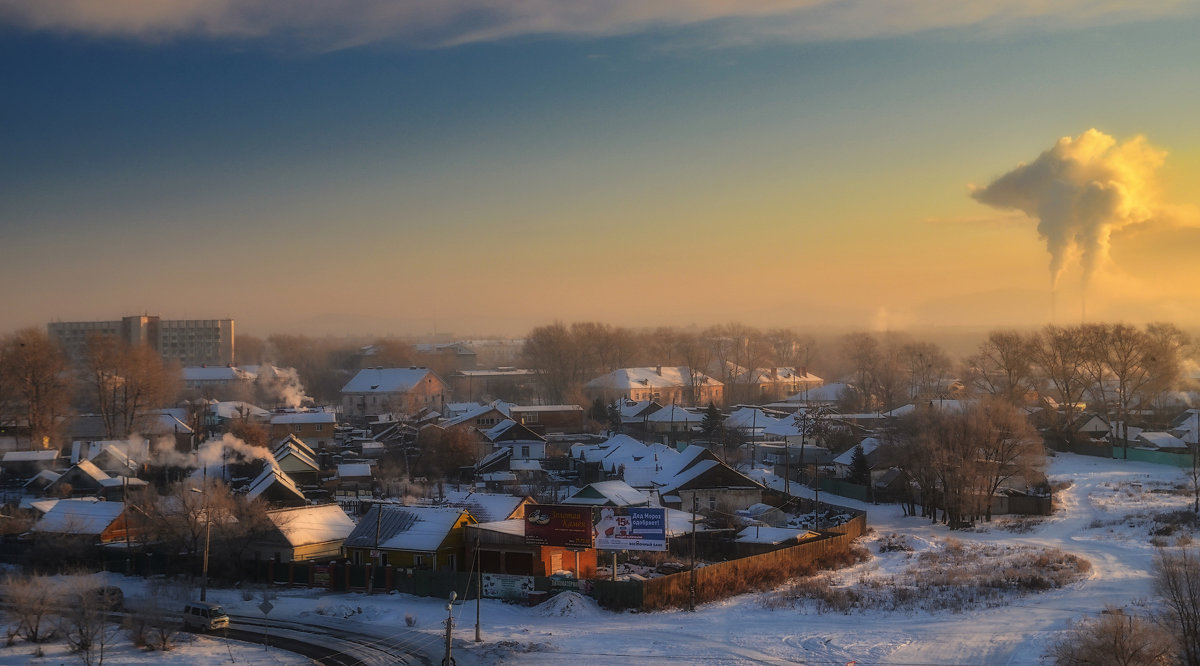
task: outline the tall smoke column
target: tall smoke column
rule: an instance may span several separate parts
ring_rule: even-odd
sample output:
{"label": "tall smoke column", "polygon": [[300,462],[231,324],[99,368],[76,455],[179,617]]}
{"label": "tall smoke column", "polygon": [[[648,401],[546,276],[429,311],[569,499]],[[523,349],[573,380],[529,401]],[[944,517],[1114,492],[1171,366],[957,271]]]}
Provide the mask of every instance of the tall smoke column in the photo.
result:
{"label": "tall smoke column", "polygon": [[1075,138],[1063,137],[1031,163],[1023,163],[983,188],[970,186],[972,199],[996,208],[1020,211],[1038,220],[1038,231],[1049,252],[1053,311],[1054,294],[1068,258],[1078,251],[1083,269],[1083,290],[1085,295],[1094,273],[1108,261],[1112,233],[1131,224],[1146,222],[1155,216],[1158,208],[1154,174],[1162,164],[1167,153],[1148,144],[1143,136],[1137,136],[1118,145],[1115,139],[1093,128]]}

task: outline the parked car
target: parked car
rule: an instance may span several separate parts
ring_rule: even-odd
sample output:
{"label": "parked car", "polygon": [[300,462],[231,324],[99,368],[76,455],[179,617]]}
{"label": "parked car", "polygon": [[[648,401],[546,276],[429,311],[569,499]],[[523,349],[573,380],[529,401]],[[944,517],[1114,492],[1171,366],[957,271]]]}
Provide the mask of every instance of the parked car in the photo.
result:
{"label": "parked car", "polygon": [[185,629],[205,632],[229,627],[230,620],[228,616],[219,604],[205,602],[190,602],[185,607],[183,613],[183,625]]}

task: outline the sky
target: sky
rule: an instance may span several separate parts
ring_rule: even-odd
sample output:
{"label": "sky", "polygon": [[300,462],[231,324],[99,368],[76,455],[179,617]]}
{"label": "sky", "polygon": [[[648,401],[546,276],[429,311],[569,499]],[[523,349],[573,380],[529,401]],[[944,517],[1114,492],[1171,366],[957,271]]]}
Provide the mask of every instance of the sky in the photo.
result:
{"label": "sky", "polygon": [[234,318],[241,333],[518,335],[551,321],[593,320],[628,326],[715,324],[903,330],[923,326],[1023,326],[1096,320],[1200,324],[1200,77],[1200,8],[1195,3],[1098,0],[960,2],[949,0],[814,0],[637,2],[633,0],[395,2],[387,0],[0,1],[0,329],[149,312],[169,318]]}

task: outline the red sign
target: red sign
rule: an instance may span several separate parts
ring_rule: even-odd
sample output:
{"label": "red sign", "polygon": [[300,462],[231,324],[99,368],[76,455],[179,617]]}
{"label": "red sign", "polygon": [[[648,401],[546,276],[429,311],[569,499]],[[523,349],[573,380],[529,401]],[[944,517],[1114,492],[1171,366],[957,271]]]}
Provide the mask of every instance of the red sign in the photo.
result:
{"label": "red sign", "polygon": [[585,549],[592,546],[593,531],[592,510],[590,506],[532,505],[526,508],[525,527],[525,543],[531,545],[543,545]]}

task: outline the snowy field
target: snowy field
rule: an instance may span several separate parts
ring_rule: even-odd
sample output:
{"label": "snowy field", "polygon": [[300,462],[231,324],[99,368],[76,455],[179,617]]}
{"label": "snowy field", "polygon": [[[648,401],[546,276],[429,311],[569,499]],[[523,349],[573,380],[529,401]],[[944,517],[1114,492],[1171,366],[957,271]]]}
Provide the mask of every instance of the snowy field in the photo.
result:
{"label": "snowy field", "polygon": [[[1070,484],[1056,495],[1056,513],[1048,518],[998,519],[973,530],[952,532],[925,519],[903,516],[899,506],[873,506],[823,494],[821,498],[866,510],[872,533],[861,541],[871,557],[849,568],[823,576],[857,602],[844,604],[805,597],[796,584],[701,606],[696,612],[616,613],[600,609],[590,599],[566,593],[532,609],[487,599],[482,604],[482,643],[474,643],[475,601],[454,605],[457,663],[680,663],[733,664],[797,662],[835,664],[1033,664],[1042,661],[1044,653],[1072,619],[1097,613],[1109,604],[1141,610],[1152,603],[1151,565],[1156,544],[1171,546],[1190,543],[1190,528],[1162,522],[1162,515],[1191,507],[1190,483],[1182,471],[1164,466],[1061,454],[1048,465],[1052,484]],[[439,656],[446,601],[401,595],[321,594],[313,590],[278,590],[267,592],[275,595],[271,619],[342,627],[378,636],[380,641]],[[961,561],[979,561],[984,569],[1056,549],[1088,561],[1080,570],[1063,572],[1060,587],[1002,590],[973,599],[937,599],[953,595],[940,587],[930,594],[931,579],[912,576],[940,562],[949,573],[959,570]],[[258,617],[261,593],[215,589],[209,594],[231,613]],[[131,596],[146,592],[143,580],[114,578]],[[880,553],[880,544],[900,541],[904,547]],[[238,662],[264,663],[260,647],[252,658]],[[153,652],[146,663],[172,663]],[[897,598],[896,586],[914,588]],[[216,663],[184,658],[181,663]]]}

